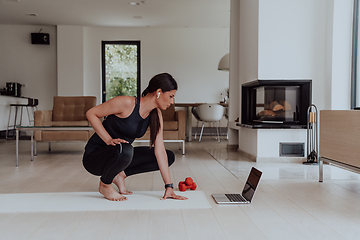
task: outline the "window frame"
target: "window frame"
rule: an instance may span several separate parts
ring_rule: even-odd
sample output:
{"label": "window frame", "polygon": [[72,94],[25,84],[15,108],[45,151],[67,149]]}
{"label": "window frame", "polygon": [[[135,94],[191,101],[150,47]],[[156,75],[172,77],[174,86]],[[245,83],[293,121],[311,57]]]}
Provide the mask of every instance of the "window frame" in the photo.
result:
{"label": "window frame", "polygon": [[102,57],[101,59],[102,63],[102,77],[101,75],[102,81],[102,89],[101,93],[102,97],[102,103],[106,102],[106,68],[105,63],[106,65],[105,56],[105,49],[106,45],[110,44],[117,45],[136,45],[137,47],[137,96],[139,97],[141,96],[140,92],[141,88],[141,59],[140,55],[141,55],[140,41],[138,40],[125,40],[127,41],[121,40],[117,40],[113,41],[102,41],[102,49],[101,53]]}
{"label": "window frame", "polygon": [[358,74],[358,64],[360,61],[357,59],[360,57],[358,52],[359,46],[358,47],[359,41],[359,0],[354,0],[353,19],[353,26],[352,47],[352,51],[351,72],[351,109],[356,110],[360,110],[360,92],[358,92],[360,84],[360,80]]}

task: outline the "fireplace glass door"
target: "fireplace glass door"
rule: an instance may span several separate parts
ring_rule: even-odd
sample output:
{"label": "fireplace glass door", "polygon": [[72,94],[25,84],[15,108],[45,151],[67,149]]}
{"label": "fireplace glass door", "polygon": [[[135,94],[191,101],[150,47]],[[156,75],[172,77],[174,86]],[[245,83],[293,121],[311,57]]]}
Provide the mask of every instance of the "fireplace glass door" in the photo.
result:
{"label": "fireplace glass door", "polygon": [[268,123],[266,122],[275,123],[298,123],[300,98],[300,86],[261,86],[253,89],[255,92],[256,99],[255,106],[255,116],[253,116],[253,121],[255,122]]}

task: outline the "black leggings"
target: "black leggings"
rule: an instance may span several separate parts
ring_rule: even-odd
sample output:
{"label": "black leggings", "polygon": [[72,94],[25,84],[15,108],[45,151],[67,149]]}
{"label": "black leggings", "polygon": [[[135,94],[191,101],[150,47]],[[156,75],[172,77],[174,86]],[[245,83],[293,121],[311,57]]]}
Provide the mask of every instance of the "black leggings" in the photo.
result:
{"label": "black leggings", "polygon": [[[115,146],[108,145],[94,150],[83,157],[83,165],[88,172],[97,176],[101,176],[100,180],[106,184],[111,184],[117,174],[123,171],[125,172],[126,176],[159,170],[159,169],[153,148],[145,147],[134,147],[130,144],[119,144]],[[175,156],[173,152],[169,150],[166,150],[169,167],[175,160]]]}

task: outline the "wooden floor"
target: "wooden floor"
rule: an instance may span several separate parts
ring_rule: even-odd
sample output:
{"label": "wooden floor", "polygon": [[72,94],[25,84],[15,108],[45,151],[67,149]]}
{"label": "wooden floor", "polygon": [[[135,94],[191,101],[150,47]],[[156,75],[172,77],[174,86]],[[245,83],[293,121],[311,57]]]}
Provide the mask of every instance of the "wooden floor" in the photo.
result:
{"label": "wooden floor", "polygon": [[[200,143],[196,142],[186,143],[186,156],[182,155],[177,144],[170,143],[167,147],[176,153],[176,161],[170,169],[174,184],[191,175],[199,189],[205,192],[212,209],[188,210],[108,211],[24,213],[0,214],[0,239],[37,239],[142,239],[217,239],[284,239],[288,240],[303,239],[360,239],[360,186],[359,175],[331,166],[325,166],[323,183],[318,183],[318,167],[292,163],[254,163],[235,152],[227,152],[226,147],[226,140],[219,144],[214,139],[206,138]],[[47,152],[47,143],[38,144],[38,155],[32,163],[30,159],[30,141],[20,141],[19,167],[15,168],[15,141],[0,140],[0,193],[75,192],[84,192],[97,191],[99,179],[84,170],[81,162],[84,143],[53,143],[51,152]],[[237,192],[241,191],[247,176],[253,165],[263,172],[263,176],[252,203],[247,205],[222,206],[215,204],[210,195],[214,193]],[[147,191],[152,190],[163,190],[163,184],[159,172],[128,177],[127,186],[129,190]]]}

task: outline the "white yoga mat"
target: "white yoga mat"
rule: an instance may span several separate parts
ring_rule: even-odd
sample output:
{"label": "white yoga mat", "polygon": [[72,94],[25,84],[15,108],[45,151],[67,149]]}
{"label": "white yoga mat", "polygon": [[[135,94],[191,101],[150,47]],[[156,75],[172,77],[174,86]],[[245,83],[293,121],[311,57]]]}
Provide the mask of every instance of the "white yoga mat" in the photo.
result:
{"label": "white yoga mat", "polygon": [[70,192],[48,193],[26,193],[4,194],[0,194],[0,213],[31,212],[49,212],[82,211],[96,211],[119,210],[153,210],[176,209],[192,209],[211,208],[211,207],[206,197],[202,191],[194,191],[176,192],[176,194],[188,197],[190,199],[184,201],[171,199],[161,200],[159,199],[163,197],[164,191],[134,191],[132,195],[127,195],[128,200],[120,202],[116,202],[107,200],[99,192]]}

